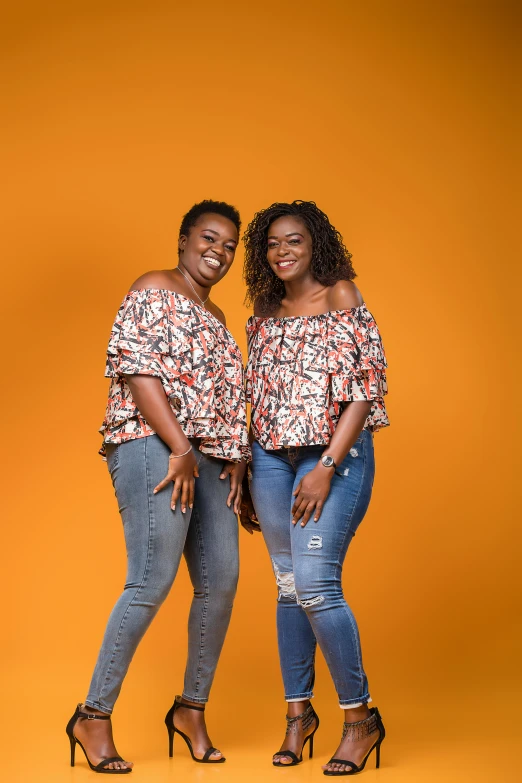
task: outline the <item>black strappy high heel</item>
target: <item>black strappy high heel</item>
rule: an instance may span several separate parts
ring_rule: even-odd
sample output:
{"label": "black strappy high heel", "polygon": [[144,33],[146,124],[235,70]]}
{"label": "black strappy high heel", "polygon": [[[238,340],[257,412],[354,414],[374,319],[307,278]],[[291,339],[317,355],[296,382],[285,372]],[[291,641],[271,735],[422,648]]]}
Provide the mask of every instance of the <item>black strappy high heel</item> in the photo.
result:
{"label": "black strappy high heel", "polygon": [[169,757],[173,758],[173,750],[174,734],[176,733],[183,737],[189,749],[193,760],[199,763],[222,763],[226,761],[225,756],[218,759],[211,759],[210,756],[215,752],[221,752],[213,747],[208,748],[202,759],[197,758],[194,754],[191,740],[188,736],[174,726],[174,715],[177,709],[181,707],[198,711],[204,711],[205,707],[199,707],[182,702],[181,697],[176,695],[174,703],[168,712],[165,718],[165,723],[168,731],[169,739]]}
{"label": "black strappy high heel", "polygon": [[310,703],[304,712],[294,717],[290,717],[286,716],[287,724],[287,735],[293,731],[297,721],[302,720],[302,728],[304,732],[311,726],[313,721],[316,720],[316,726],[312,733],[305,738],[300,757],[290,750],[284,750],[278,751],[275,755],[288,757],[292,759],[291,763],[283,763],[277,760],[273,760],[273,765],[277,767],[288,767],[296,765],[302,762],[303,758],[303,754],[307,741],[309,744],[309,758],[313,758],[313,752],[314,736],[319,726],[319,718]]}
{"label": "black strappy high heel", "polygon": [[324,770],[323,774],[327,776],[343,776],[357,774],[363,770],[369,757],[374,750],[376,751],[376,768],[380,767],[380,747],[385,737],[385,730],[378,708],[371,708],[369,717],[363,720],[352,723],[344,722],[342,740],[350,733],[350,738],[354,740],[359,740],[371,735],[378,731],[379,735],[378,739],[368,752],[359,766],[348,760],[337,758],[331,758],[328,764],[334,763],[344,765],[351,768],[343,771],[332,771]]}
{"label": "black strappy high heel", "polygon": [[92,764],[83,745],[74,735],[74,727],[79,719],[98,720],[109,720],[111,715],[99,715],[87,713],[81,711],[81,704],[78,704],[75,712],[66,726],[66,732],[69,738],[71,747],[71,766],[75,767],[75,748],[77,743],[81,747],[91,770],[98,773],[113,774],[126,774],[132,772],[132,768],[118,769],[111,769],[105,768],[107,764],[114,762],[121,762],[126,763],[122,757],[117,756],[104,759],[97,765]]}

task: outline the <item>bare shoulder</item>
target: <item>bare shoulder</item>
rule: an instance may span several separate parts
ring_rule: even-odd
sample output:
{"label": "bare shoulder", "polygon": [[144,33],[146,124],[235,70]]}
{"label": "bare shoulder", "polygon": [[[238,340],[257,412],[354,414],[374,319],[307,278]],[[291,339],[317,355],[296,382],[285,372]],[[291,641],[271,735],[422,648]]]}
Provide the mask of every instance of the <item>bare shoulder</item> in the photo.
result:
{"label": "bare shoulder", "polygon": [[360,306],[365,302],[357,287],[353,282],[345,280],[339,281],[329,289],[329,309],[334,310],[339,310],[355,308]]}
{"label": "bare shoulder", "polygon": [[129,290],[136,290],[149,288],[160,289],[166,289],[175,290],[175,280],[169,270],[153,270],[141,275],[129,288]]}
{"label": "bare shoulder", "polygon": [[223,311],[213,302],[209,301],[207,305],[207,309],[220,321],[226,326],[226,317]]}

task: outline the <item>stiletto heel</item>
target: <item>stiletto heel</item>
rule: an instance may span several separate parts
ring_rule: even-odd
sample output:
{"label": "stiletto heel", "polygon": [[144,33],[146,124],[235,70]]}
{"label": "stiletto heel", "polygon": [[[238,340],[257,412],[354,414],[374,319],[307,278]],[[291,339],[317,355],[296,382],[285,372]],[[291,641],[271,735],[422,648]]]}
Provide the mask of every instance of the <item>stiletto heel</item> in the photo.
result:
{"label": "stiletto heel", "polygon": [[274,759],[272,764],[277,767],[287,767],[296,765],[302,762],[303,758],[303,754],[306,744],[309,743],[309,758],[313,758],[313,750],[314,736],[319,726],[319,718],[315,711],[310,703],[304,712],[297,716],[293,717],[286,716],[287,724],[287,735],[291,732],[297,721],[302,720],[302,728],[305,732],[311,725],[315,719],[316,725],[312,733],[304,739],[300,758],[292,751],[286,749],[277,752],[273,756],[284,756],[292,759],[291,763],[286,764]]}
{"label": "stiletto heel", "polygon": [[168,724],[167,727],[169,739],[169,758],[173,758],[173,751],[174,735],[174,731]]}
{"label": "stiletto heel", "polygon": [[126,774],[133,771],[130,767],[122,769],[112,769],[106,768],[106,765],[115,761],[126,763],[122,757],[117,756],[104,759],[97,765],[92,764],[83,745],[74,735],[74,727],[79,719],[96,720],[110,720],[110,715],[97,715],[90,713],[81,712],[81,704],[78,704],[75,712],[69,721],[66,727],[66,732],[70,740],[71,752],[71,766],[75,767],[75,748],[77,743],[81,747],[91,770],[98,773],[111,774]]}
{"label": "stiletto heel", "polygon": [[219,750],[213,747],[207,749],[202,759],[198,759],[194,754],[191,740],[188,736],[174,726],[174,717],[176,710],[182,707],[185,708],[203,712],[205,708],[187,704],[182,701],[180,696],[176,696],[173,704],[165,716],[165,723],[168,731],[169,741],[169,757],[173,758],[173,748],[174,734],[177,733],[184,739],[194,761],[200,763],[222,763],[226,761],[225,756],[218,759],[211,759],[210,756]]}
{"label": "stiletto heel", "polygon": [[378,731],[379,735],[378,739],[368,752],[359,766],[353,762],[348,760],[337,758],[331,758],[328,764],[333,763],[350,767],[350,769],[342,771],[332,771],[324,770],[323,774],[327,776],[343,776],[357,774],[363,770],[370,755],[375,749],[376,755],[376,768],[380,768],[380,748],[386,732],[378,708],[371,708],[369,717],[363,720],[352,723],[344,722],[343,733],[343,740],[349,732],[352,739],[359,740],[369,736]]}

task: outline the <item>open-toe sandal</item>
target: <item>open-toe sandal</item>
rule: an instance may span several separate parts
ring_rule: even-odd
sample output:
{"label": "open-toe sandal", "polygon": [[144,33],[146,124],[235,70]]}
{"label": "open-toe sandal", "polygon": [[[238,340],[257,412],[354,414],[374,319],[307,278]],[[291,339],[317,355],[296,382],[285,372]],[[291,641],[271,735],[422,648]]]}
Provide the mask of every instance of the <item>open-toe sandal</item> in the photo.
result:
{"label": "open-toe sandal", "polygon": [[83,752],[91,770],[98,773],[109,774],[127,774],[132,772],[132,768],[114,769],[106,768],[107,765],[114,762],[121,762],[126,763],[122,757],[118,756],[103,759],[99,764],[93,765],[90,760],[85,749],[80,741],[74,736],[74,728],[78,720],[82,719],[93,720],[110,720],[110,715],[100,715],[83,712],[81,710],[81,704],[78,704],[75,712],[68,723],[66,728],[66,732],[69,738],[71,749],[71,766],[75,767],[75,755],[76,743],[80,746]]}
{"label": "open-toe sandal", "polygon": [[186,743],[194,761],[200,763],[222,763],[226,760],[223,756],[218,759],[213,759],[209,757],[214,753],[220,751],[212,746],[206,750],[203,758],[199,759],[194,754],[191,740],[187,735],[174,726],[174,715],[177,709],[181,707],[197,711],[204,711],[205,707],[200,707],[188,704],[182,701],[180,696],[176,696],[174,703],[168,712],[165,718],[165,723],[168,731],[169,741],[169,757],[173,758],[173,752],[174,734],[177,733],[183,738]]}
{"label": "open-toe sandal", "polygon": [[291,763],[283,763],[277,759],[273,760],[273,765],[277,767],[287,767],[296,765],[302,762],[303,758],[303,754],[306,744],[309,743],[309,759],[313,757],[314,736],[319,726],[319,718],[310,703],[304,712],[294,717],[286,716],[287,724],[286,736],[295,730],[297,721],[302,721],[302,730],[305,731],[316,721],[316,725],[312,733],[307,736],[304,740],[300,756],[298,757],[293,751],[285,749],[277,752],[275,756],[287,757],[291,759]]}
{"label": "open-toe sandal", "polygon": [[342,740],[349,734],[351,740],[356,741],[372,735],[378,732],[378,738],[374,744],[367,753],[359,766],[349,760],[332,757],[327,764],[336,764],[343,765],[350,768],[342,771],[336,771],[324,770],[323,774],[327,776],[343,776],[357,774],[363,770],[370,755],[375,749],[376,755],[376,768],[380,767],[380,748],[385,736],[385,731],[380,714],[377,708],[371,708],[369,717],[363,720],[352,723],[344,723]]}

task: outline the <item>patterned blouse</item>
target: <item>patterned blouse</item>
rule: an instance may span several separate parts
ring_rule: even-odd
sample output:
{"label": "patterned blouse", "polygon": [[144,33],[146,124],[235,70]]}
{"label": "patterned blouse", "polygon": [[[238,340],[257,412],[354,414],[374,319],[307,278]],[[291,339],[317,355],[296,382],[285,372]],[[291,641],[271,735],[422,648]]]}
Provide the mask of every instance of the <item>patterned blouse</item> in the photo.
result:
{"label": "patterned blouse", "polygon": [[373,432],[389,424],[383,400],[387,391],[386,376],[386,359],[377,325],[366,305],[350,309],[332,311],[321,315],[274,318],[251,317],[247,323],[249,358],[247,369],[247,400],[251,403],[253,436],[263,448],[276,450],[283,447],[329,443],[346,403],[353,401],[372,401],[372,407],[363,427]]}
{"label": "patterned blouse", "polygon": [[241,353],[231,333],[207,310],[188,298],[166,289],[131,290],[125,297],[116,317],[109,340],[105,375],[111,379],[105,419],[100,430],[105,443],[118,443],[155,434],[141,415],[132,397],[125,375],[151,375],[160,378],[164,391],[185,435],[201,438],[200,451],[224,460],[237,461],[250,458],[243,386],[243,369]]}

